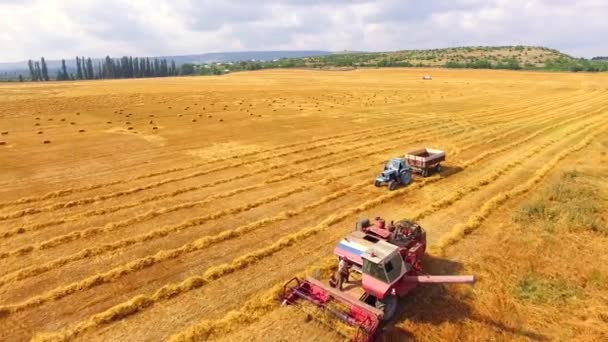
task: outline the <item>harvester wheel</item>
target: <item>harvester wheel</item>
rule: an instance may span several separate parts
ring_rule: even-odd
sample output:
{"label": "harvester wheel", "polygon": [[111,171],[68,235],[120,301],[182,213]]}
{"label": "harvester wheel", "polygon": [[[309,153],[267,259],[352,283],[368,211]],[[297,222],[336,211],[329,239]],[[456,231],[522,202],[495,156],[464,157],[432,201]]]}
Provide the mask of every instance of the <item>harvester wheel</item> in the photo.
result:
{"label": "harvester wheel", "polygon": [[396,189],[397,187],[397,182],[393,180],[392,180],[388,183],[388,187],[390,191],[392,191]]}
{"label": "harvester wheel", "polygon": [[375,187],[380,187],[381,186],[381,182],[379,181],[375,181],[374,183]]}
{"label": "harvester wheel", "polygon": [[384,312],[383,319],[385,321],[390,321],[395,315],[397,309],[398,303],[398,297],[394,295],[388,295],[382,300],[377,300],[375,306]]}

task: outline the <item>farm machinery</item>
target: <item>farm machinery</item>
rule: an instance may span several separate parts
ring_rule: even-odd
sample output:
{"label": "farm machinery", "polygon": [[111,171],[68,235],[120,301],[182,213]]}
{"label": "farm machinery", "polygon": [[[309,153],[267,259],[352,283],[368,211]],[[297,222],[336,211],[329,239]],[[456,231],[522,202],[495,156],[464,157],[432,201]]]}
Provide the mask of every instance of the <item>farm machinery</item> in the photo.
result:
{"label": "farm machinery", "polygon": [[360,281],[352,282],[343,291],[336,288],[332,278],[328,285],[314,278],[294,278],[285,284],[280,299],[284,305],[302,305],[303,301],[311,303],[324,314],[337,319],[354,329],[353,340],[359,342],[372,342],[377,335],[380,328],[394,317],[398,308],[399,298],[406,295],[420,284],[474,283],[474,276],[469,275],[457,276],[440,276],[423,274],[421,261],[426,249],[426,232],[416,223],[409,221],[392,222],[387,226],[385,221],[378,217],[372,225],[369,220],[365,219],[358,222],[354,231],[340,241],[334,250],[335,255],[351,264],[354,271],[361,274]]}
{"label": "farm machinery", "polygon": [[389,191],[395,190],[400,185],[408,185],[412,180],[412,173],[418,173],[425,177],[429,176],[433,171],[437,172],[441,172],[442,168],[440,163],[445,160],[446,153],[440,150],[429,148],[425,148],[406,153],[404,157],[397,157],[393,158],[386,163],[383,172],[375,178],[374,184],[377,188],[387,183]]}

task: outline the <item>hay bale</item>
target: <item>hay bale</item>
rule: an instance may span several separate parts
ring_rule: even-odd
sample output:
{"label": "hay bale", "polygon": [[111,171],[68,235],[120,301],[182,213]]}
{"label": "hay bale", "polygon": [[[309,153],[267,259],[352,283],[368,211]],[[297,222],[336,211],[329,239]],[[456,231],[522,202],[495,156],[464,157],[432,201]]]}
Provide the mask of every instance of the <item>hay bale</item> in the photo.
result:
{"label": "hay bale", "polygon": [[128,127],[128,130],[133,130],[133,127]]}
{"label": "hay bale", "polygon": [[49,140],[45,140],[44,139],[43,144],[49,144],[52,142]]}
{"label": "hay bale", "polygon": [[212,118],[212,115],[208,115],[207,118]]}
{"label": "hay bale", "polygon": [[112,122],[111,121],[107,121],[107,124],[112,124]]}
{"label": "hay bale", "polygon": [[151,128],[154,130],[157,130],[158,128],[159,127],[155,126]]}
{"label": "hay bale", "polygon": [[86,132],[85,131],[84,129],[81,129],[77,132],[82,133]]}
{"label": "hay bale", "polygon": [[59,120],[63,122],[67,120],[65,118],[61,118],[61,119]]}
{"label": "hay bale", "polygon": [[40,123],[35,123],[35,126],[40,126]]}
{"label": "hay bale", "polygon": [[10,133],[7,131],[3,131],[2,130],[1,135],[7,135]]}
{"label": "hay bale", "polygon": [[43,131],[38,131],[37,134],[43,134]]}
{"label": "hay bale", "polygon": [[76,123],[74,122],[70,122],[70,125],[76,125]]}
{"label": "hay bale", "polygon": [[219,119],[219,122],[223,122],[223,119]]}
{"label": "hay bale", "polygon": [[194,122],[198,121],[195,119],[190,120],[193,122]]}
{"label": "hay bale", "polygon": [[2,145],[6,145],[6,142],[4,141],[0,141],[0,147]]}

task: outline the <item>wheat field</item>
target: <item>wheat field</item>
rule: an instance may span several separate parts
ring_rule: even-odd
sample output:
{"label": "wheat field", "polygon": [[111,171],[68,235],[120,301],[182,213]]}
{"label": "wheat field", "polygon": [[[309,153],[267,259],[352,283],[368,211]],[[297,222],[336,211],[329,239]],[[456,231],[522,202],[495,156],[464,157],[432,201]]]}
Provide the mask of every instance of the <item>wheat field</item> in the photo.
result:
{"label": "wheat field", "polygon": [[[330,341],[347,339],[294,308],[278,306],[277,294],[284,282],[297,275],[330,273],[336,265],[331,252],[340,238],[352,230],[357,218],[381,216],[389,220],[416,219],[427,231],[430,249],[424,272],[439,274],[476,274],[477,286],[423,286],[401,301],[399,318],[383,333],[383,341],[424,340],[604,340],[608,339],[608,235],[605,223],[608,218],[608,75],[428,69],[369,69],[344,71],[276,70],[203,77],[0,85],[0,333],[0,340],[173,341],[203,340]],[[444,171],[392,192],[372,185],[385,160],[425,145],[447,150]],[[423,74],[433,75],[433,81],[422,81]]]}

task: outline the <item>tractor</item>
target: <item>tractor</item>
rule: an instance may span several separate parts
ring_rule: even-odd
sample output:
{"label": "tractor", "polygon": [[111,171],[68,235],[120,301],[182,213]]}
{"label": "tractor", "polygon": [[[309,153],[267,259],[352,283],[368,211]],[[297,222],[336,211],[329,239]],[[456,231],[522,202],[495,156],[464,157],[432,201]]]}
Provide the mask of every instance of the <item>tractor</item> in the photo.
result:
{"label": "tractor", "polygon": [[405,158],[395,157],[397,158],[393,158],[387,162],[382,173],[376,177],[374,184],[377,188],[385,184],[388,184],[388,189],[391,191],[395,190],[399,185],[408,185],[412,180],[412,172]]}

